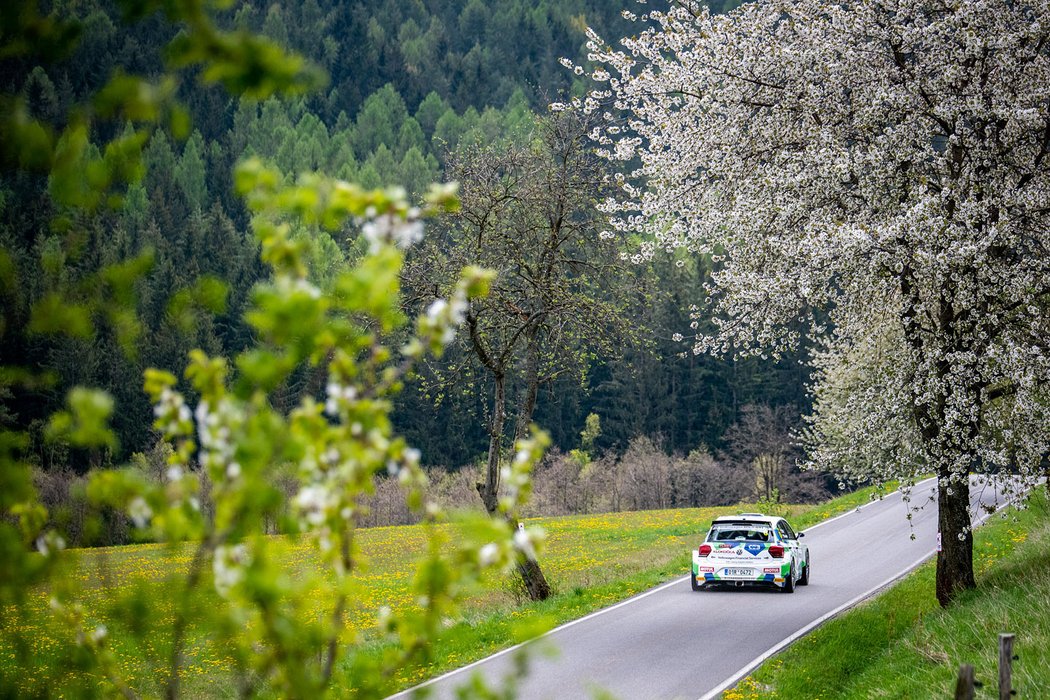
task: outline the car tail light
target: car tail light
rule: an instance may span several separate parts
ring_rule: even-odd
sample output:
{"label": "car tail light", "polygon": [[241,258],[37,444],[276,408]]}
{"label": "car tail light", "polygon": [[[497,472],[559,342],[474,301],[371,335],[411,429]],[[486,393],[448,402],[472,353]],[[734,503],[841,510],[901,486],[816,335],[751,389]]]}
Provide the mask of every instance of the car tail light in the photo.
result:
{"label": "car tail light", "polygon": [[768,550],[771,557],[776,558],[783,558],[785,551],[783,545],[771,545]]}
{"label": "car tail light", "polygon": [[711,553],[712,549],[711,545],[707,544],[704,544],[699,547],[698,554],[701,557],[706,557]]}

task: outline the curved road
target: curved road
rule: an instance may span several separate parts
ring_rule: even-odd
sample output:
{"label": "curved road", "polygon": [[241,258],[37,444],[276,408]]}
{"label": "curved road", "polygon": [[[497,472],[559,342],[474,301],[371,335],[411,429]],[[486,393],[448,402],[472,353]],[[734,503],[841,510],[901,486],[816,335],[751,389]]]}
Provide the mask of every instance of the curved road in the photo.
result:
{"label": "curved road", "polygon": [[[813,567],[812,582],[789,595],[774,591],[728,590],[692,591],[687,576],[563,626],[531,643],[530,672],[520,685],[518,697],[529,700],[596,697],[602,690],[621,700],[714,698],[769,656],[829,618],[877,592],[933,555],[936,545],[935,481],[931,479],[913,488],[912,506],[926,505],[907,522],[907,508],[898,492],[805,530]],[[424,684],[432,698],[454,698],[456,688],[468,682],[472,673],[481,673],[491,687],[514,670],[513,648]],[[1001,507],[1003,499],[992,485],[975,482],[970,489],[975,522],[987,517],[977,504]],[[410,698],[413,689],[392,697]],[[542,652],[553,647],[554,655]]]}

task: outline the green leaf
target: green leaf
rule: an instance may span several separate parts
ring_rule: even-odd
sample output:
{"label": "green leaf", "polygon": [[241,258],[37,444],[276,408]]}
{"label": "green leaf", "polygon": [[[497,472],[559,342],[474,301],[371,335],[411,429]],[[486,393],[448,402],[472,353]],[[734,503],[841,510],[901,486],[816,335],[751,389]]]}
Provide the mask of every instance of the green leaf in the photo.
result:
{"label": "green leaf", "polygon": [[141,334],[142,328],[134,309],[117,307],[110,309],[107,317],[112,326],[118,343],[125,355],[130,358],[137,357],[137,343]]}
{"label": "green leaf", "polygon": [[9,294],[16,290],[18,285],[17,269],[14,260],[6,248],[0,248],[0,294]]}
{"label": "green leaf", "polygon": [[433,213],[454,213],[460,211],[460,201],[458,197],[459,182],[452,182],[443,184],[437,183],[430,185],[426,194],[423,199]]}
{"label": "green leaf", "polygon": [[33,334],[50,335],[64,335],[80,338],[90,338],[93,333],[91,322],[91,311],[86,305],[71,303],[56,293],[51,293],[44,297],[32,306],[28,331]]}
{"label": "green leaf", "polygon": [[155,404],[160,400],[160,396],[164,389],[173,387],[177,382],[175,375],[168,371],[151,368],[147,368],[144,372],[144,390]]}
{"label": "green leaf", "polygon": [[102,391],[77,386],[69,392],[67,399],[68,411],[61,411],[52,416],[46,431],[46,437],[53,442],[67,441],[74,446],[83,447],[116,447],[116,437],[107,425],[114,408],[114,401],[110,395]]}
{"label": "green leaf", "polygon": [[293,362],[285,355],[280,355],[271,351],[262,349],[255,349],[243,353],[238,356],[236,363],[241,375],[241,379],[250,387],[258,387],[268,391],[274,389],[283,381],[294,366]]}
{"label": "green leaf", "polygon": [[21,462],[21,457],[29,443],[28,437],[25,433],[2,430],[0,434],[0,464],[5,465],[0,471],[0,507],[6,508],[15,503],[32,499],[34,492],[31,473],[28,465]]}
{"label": "green leaf", "polygon": [[133,122],[145,122],[158,123],[167,103],[173,98],[175,90],[175,80],[169,77],[155,84],[137,76],[131,76],[118,72],[97,94],[94,101],[96,109],[101,116],[108,118],[119,118]]}
{"label": "green leaf", "polygon": [[205,83],[220,83],[232,93],[255,99],[264,99],[276,93],[292,95],[299,94],[321,87],[327,82],[327,77],[321,69],[305,61],[301,56],[284,51],[281,47],[268,39],[243,31],[223,33],[210,28],[207,32],[181,33],[168,46],[168,57],[175,66],[204,65],[201,77]]}
{"label": "green leaf", "polygon": [[127,307],[133,306],[135,299],[135,285],[152,269],[154,262],[154,254],[152,250],[146,250],[142,254],[115,264],[109,265],[101,270],[100,275],[107,285],[113,301],[120,306]]}
{"label": "green leaf", "polygon": [[227,364],[225,358],[210,358],[198,348],[190,352],[190,363],[186,370],[186,376],[191,382],[196,390],[207,400],[214,402],[225,392],[225,383],[227,372]]}
{"label": "green leaf", "polygon": [[192,334],[200,322],[200,312],[219,314],[225,312],[228,292],[228,285],[217,277],[205,276],[196,280],[192,287],[179,290],[171,297],[167,309],[169,320],[188,335]]}
{"label": "green leaf", "polygon": [[366,256],[357,267],[344,272],[336,281],[335,290],[340,306],[348,311],[367,314],[379,322],[385,333],[405,323],[405,318],[400,309],[400,272],[404,255],[394,246],[383,246],[376,251]]}

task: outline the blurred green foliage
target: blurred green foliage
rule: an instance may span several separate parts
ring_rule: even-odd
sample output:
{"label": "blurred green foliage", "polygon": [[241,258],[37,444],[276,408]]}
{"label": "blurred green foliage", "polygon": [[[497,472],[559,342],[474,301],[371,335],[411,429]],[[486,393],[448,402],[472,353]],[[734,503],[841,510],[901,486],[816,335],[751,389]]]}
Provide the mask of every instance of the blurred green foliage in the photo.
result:
{"label": "blurred green foliage", "polygon": [[[118,641],[78,599],[79,587],[99,585],[70,575],[64,541],[34,491],[28,457],[33,437],[11,425],[0,426],[0,630],[17,655],[34,653],[19,620],[27,600],[46,590],[59,628],[54,677],[35,679],[45,694],[180,696],[188,626],[199,626],[236,661],[238,694],[314,697],[341,683],[340,696],[385,697],[394,672],[427,662],[431,644],[467,589],[486,569],[509,569],[524,551],[534,555],[538,533],[515,537],[507,520],[473,519],[450,555],[434,529],[428,554],[415,576],[418,607],[383,616],[383,634],[400,641],[394,653],[350,671],[336,665],[361,639],[343,623],[354,593],[350,575],[359,564],[353,536],[376,472],[389,471],[404,483],[407,502],[431,523],[446,519],[439,506],[425,502],[419,455],[394,434],[388,413],[414,361],[441,350],[456,332],[457,315],[440,309],[420,316],[407,344],[393,333],[406,324],[399,302],[399,273],[405,250],[421,233],[422,218],[456,209],[455,189],[434,186],[420,207],[410,206],[404,189],[370,189],[309,173],[294,181],[257,160],[247,160],[233,178],[251,216],[254,239],[241,250],[256,252],[265,270],[241,304],[251,337],[234,361],[193,348],[181,390],[175,373],[146,368],[144,385],[158,434],[168,445],[162,479],[150,479],[138,468],[93,470],[85,496],[104,516],[129,518],[138,537],[195,544],[191,563],[170,580],[171,599],[157,600],[115,587],[107,603],[134,611],[137,620]],[[33,115],[23,94],[0,96],[0,168],[15,187],[34,177],[45,179],[50,208],[38,213],[37,226],[4,228],[0,242],[6,317],[26,322],[12,343],[27,366],[12,366],[5,352],[0,399],[54,384],[38,366],[62,365],[28,352],[44,338],[66,339],[71,367],[90,359],[76,352],[86,345],[109,344],[96,357],[136,359],[144,321],[188,333],[196,311],[220,315],[227,307],[228,289],[218,276],[196,275],[169,300],[150,294],[148,275],[173,271],[168,238],[142,226],[144,163],[166,164],[156,175],[173,181],[195,208],[196,246],[215,245],[207,227],[225,227],[221,215],[201,216],[207,190],[204,140],[191,136],[177,165],[164,131],[182,139],[190,134],[186,109],[178,103],[176,77],[192,67],[204,83],[217,82],[234,94],[252,98],[305,91],[324,82],[309,62],[246,30],[222,31],[207,6],[193,0],[120,3],[126,22],[146,21],[160,11],[179,30],[167,47],[168,68],[156,81],[118,71],[84,100],[61,109],[43,74],[34,74],[49,115]],[[83,450],[95,461],[119,447],[109,422],[127,408],[106,391],[74,386],[63,409],[46,416],[41,445]],[[29,2],[16,11],[4,5],[1,60],[18,62],[69,54],[98,36]],[[323,289],[311,282],[304,241],[291,236],[295,226],[361,230],[369,245]],[[277,517],[288,517],[285,527],[316,543],[329,571],[321,581],[295,581],[268,555],[267,525]],[[519,445],[504,506],[509,519],[528,494],[529,473],[547,441],[538,433]],[[148,655],[159,682],[136,689],[121,657],[160,637],[167,659]],[[326,401],[306,392],[289,401],[276,396],[297,371],[324,377]],[[484,293],[491,275],[471,267],[452,292],[453,309]],[[127,203],[136,214],[129,230],[107,231],[111,212]],[[19,694],[23,679],[3,674],[1,694]],[[294,473],[290,494],[278,488],[279,478]],[[307,604],[324,609],[322,616],[303,614]]]}

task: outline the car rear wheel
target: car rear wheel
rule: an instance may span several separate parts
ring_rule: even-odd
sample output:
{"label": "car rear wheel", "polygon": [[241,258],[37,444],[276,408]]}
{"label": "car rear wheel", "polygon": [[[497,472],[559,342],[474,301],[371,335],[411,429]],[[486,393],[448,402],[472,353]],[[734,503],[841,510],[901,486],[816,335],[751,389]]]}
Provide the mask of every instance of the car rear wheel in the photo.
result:
{"label": "car rear wheel", "polygon": [[811,565],[808,556],[803,568],[801,577],[799,578],[798,585],[809,585],[810,571]]}
{"label": "car rear wheel", "polygon": [[691,574],[690,576],[692,591],[698,591],[702,590],[702,587],[699,583],[695,574]]}
{"label": "car rear wheel", "polygon": [[795,589],[795,585],[794,574],[790,570],[788,575],[785,579],[784,585],[782,589],[784,593],[793,593]]}

